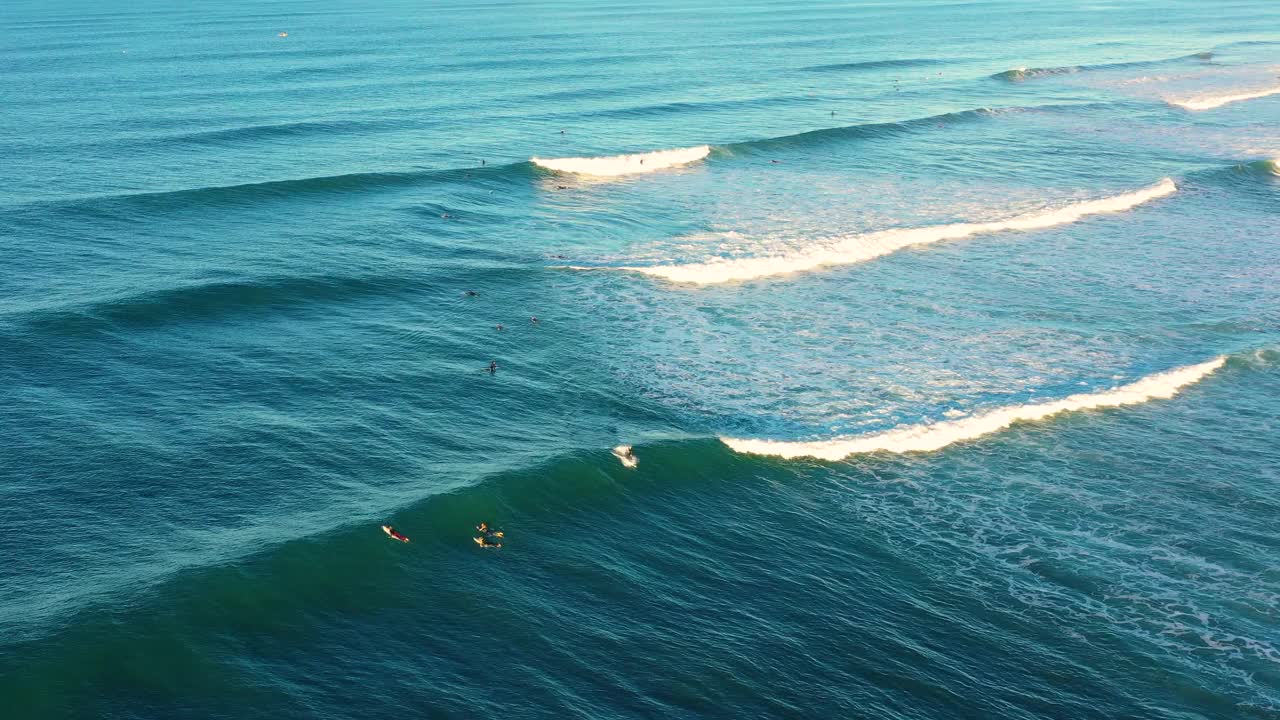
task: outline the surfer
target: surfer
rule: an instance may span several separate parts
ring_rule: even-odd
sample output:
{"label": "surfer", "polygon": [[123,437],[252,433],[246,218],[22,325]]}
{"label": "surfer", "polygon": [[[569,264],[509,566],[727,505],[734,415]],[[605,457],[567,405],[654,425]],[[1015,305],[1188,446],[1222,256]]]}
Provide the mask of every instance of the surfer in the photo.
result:
{"label": "surfer", "polygon": [[495,326],[495,327],[497,331],[501,331],[504,330],[504,325],[500,323]]}
{"label": "surfer", "polygon": [[532,316],[530,319],[531,324],[538,324],[540,323],[539,319],[535,316]]}
{"label": "surfer", "polygon": [[390,538],[405,543],[409,543],[410,539],[399,532],[389,525],[384,525],[380,527]]}
{"label": "surfer", "polygon": [[482,548],[502,548],[502,542],[490,542],[485,536],[478,536],[473,538],[473,541]]}
{"label": "surfer", "polygon": [[638,464],[638,459],[634,454],[632,446],[628,445],[620,445],[612,449],[612,454],[619,459],[624,466],[630,468],[635,468]]}
{"label": "surfer", "polygon": [[467,297],[479,297],[479,292],[472,290],[468,290],[463,294]]}
{"label": "surfer", "polygon": [[492,360],[486,369],[490,374],[496,374],[496,370],[498,369],[498,365],[495,360]]}
{"label": "surfer", "polygon": [[482,522],[476,526],[477,531],[484,537],[487,538],[495,537],[500,538],[504,537],[504,532],[496,530],[491,527],[485,522]]}

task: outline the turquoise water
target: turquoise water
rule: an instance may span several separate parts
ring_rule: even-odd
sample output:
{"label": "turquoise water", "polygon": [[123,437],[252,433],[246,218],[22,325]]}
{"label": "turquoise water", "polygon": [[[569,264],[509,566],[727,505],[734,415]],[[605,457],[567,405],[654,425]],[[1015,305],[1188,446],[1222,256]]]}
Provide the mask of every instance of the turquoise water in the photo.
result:
{"label": "turquoise water", "polygon": [[[11,718],[723,717],[980,718],[1280,718],[1280,93],[1280,5],[1270,0],[1077,2],[509,3],[53,3],[17,0],[0,15],[0,701]],[[481,550],[470,539],[481,520],[506,529],[502,549]],[[640,465],[628,470],[609,451],[632,444]],[[413,540],[394,544],[378,528],[389,521]]]}

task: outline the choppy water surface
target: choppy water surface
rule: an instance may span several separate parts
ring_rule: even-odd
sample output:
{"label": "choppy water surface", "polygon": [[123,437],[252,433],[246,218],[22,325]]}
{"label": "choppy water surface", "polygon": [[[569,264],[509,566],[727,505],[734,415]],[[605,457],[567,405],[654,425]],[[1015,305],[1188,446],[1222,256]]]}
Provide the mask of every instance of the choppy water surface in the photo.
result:
{"label": "choppy water surface", "polygon": [[[16,2],[0,17],[0,627],[0,701],[14,718],[476,717],[1280,718],[1280,44],[1280,6],[1266,0],[1085,3],[942,2],[381,4],[231,3],[189,6]],[[503,548],[482,550],[471,539],[480,520],[505,529]],[[627,470],[609,452],[633,444],[639,467]],[[394,544],[377,527],[388,521],[413,540]]]}

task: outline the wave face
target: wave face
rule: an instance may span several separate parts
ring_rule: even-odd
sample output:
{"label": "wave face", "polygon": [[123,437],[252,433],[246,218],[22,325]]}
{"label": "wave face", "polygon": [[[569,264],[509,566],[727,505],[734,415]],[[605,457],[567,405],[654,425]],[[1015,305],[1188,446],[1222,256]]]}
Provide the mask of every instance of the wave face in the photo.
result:
{"label": "wave face", "polygon": [[876,60],[818,65],[803,67],[802,71],[815,72],[863,71],[867,70],[888,69],[930,66],[945,64],[944,60],[925,58],[910,58],[910,59]]}
{"label": "wave face", "polygon": [[1170,178],[1153,186],[1125,194],[1073,204],[1057,209],[1031,213],[1004,220],[979,223],[958,223],[917,228],[894,229],[848,237],[820,247],[788,255],[732,260],[719,260],[696,264],[653,266],[633,266],[620,268],[681,283],[712,284],[749,280],[813,270],[821,267],[852,264],[869,260],[912,246],[963,238],[979,234],[1013,230],[1036,230],[1074,222],[1090,215],[1124,211],[1154,199],[1174,193],[1177,187]]}
{"label": "wave face", "polygon": [[694,147],[623,155],[596,157],[543,158],[533,157],[530,161],[538,166],[552,171],[599,177],[613,177],[649,173],[696,162],[708,156],[711,149],[707,144]]}
{"label": "wave face", "polygon": [[1269,88],[1247,92],[1208,96],[1179,100],[1168,100],[1171,105],[1194,111],[1199,111],[1217,108],[1228,104],[1280,94],[1280,85]]}
{"label": "wave face", "polygon": [[1172,398],[1184,387],[1199,381],[1224,365],[1227,356],[1220,356],[1213,360],[1156,374],[1133,383],[1102,392],[1077,394],[1057,401],[1004,408],[965,419],[926,425],[911,426],[878,434],[840,438],[826,441],[800,442],[721,438],[724,443],[737,452],[781,457],[788,459],[808,457],[834,461],[856,454],[882,451],[896,453],[929,452],[1006,429],[1016,422],[1033,422],[1066,412],[1140,404],[1151,400]]}

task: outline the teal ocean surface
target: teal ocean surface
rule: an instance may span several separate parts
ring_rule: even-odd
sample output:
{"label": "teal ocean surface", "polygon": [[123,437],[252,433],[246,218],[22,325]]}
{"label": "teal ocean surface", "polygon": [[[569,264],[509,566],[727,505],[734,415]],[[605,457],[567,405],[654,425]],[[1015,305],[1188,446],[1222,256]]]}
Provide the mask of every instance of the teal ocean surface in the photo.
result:
{"label": "teal ocean surface", "polygon": [[[1271,0],[822,1],[747,4],[702,0],[380,3],[7,0],[0,17],[0,716],[14,719],[466,718],[1277,719],[1280,715],[1280,5]],[[480,521],[504,530],[501,549],[473,543]],[[610,452],[632,445],[634,469]]]}

